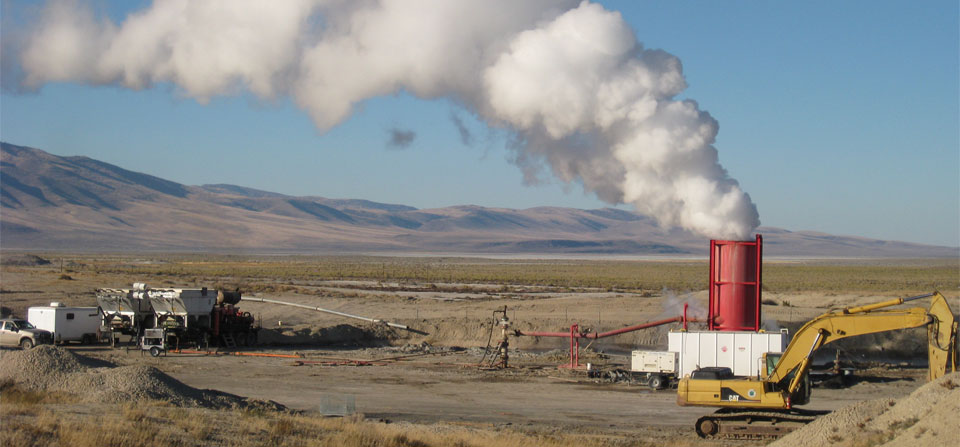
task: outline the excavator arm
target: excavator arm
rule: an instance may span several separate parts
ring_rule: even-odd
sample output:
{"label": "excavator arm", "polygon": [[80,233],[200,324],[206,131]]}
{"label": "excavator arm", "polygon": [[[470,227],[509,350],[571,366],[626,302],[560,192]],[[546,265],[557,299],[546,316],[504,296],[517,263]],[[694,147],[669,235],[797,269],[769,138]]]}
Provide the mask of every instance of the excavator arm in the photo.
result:
{"label": "excavator arm", "polygon": [[[793,395],[799,389],[802,377],[808,372],[815,351],[824,345],[848,337],[924,326],[928,327],[929,380],[943,376],[953,356],[949,355],[955,334],[955,318],[941,293],[936,293],[896,299],[870,305],[839,310],[822,315],[805,324],[795,335],[766,381],[780,384],[782,389]],[[878,310],[927,297],[933,297],[929,310],[914,308],[898,310]],[[782,386],[787,378],[791,378],[788,386]],[[953,369],[957,368],[953,359]]]}
{"label": "excavator arm", "polygon": [[924,326],[932,321],[924,309],[916,308],[902,311],[877,311],[860,314],[827,314],[810,321],[797,332],[766,381],[781,384],[788,378],[792,378],[785,388],[792,394],[797,391],[801,378],[808,371],[815,352],[823,346],[844,338],[862,335]]}

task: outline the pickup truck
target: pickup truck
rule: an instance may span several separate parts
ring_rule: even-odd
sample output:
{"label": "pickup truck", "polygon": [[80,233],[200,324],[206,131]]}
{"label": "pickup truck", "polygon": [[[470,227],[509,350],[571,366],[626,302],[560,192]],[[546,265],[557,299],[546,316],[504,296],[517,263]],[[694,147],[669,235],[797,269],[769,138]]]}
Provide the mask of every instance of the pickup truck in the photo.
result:
{"label": "pickup truck", "polygon": [[53,341],[53,336],[51,332],[36,328],[26,320],[22,319],[11,319],[0,319],[0,346],[9,346],[14,347],[18,346],[24,349],[29,349],[38,344],[51,344]]}

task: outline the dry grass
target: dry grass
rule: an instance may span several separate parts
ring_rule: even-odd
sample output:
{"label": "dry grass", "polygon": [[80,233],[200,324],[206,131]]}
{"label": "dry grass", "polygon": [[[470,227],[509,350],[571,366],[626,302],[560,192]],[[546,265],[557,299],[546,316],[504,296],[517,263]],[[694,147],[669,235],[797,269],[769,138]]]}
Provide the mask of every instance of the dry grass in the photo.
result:
{"label": "dry grass", "polygon": [[118,405],[66,404],[65,396],[38,392],[26,392],[11,384],[6,384],[0,405],[3,422],[0,428],[0,445],[15,447],[53,446],[88,447],[117,446],[124,447],[191,446],[218,445],[240,447],[265,445],[297,447],[409,447],[453,446],[468,447],[544,446],[548,447],[633,446],[648,445],[641,441],[624,438],[592,435],[526,433],[513,431],[473,429],[446,425],[426,426],[365,421],[362,417],[332,418],[276,412],[232,410],[220,411],[198,408],[179,408],[162,401],[141,401]]}
{"label": "dry grass", "polygon": [[73,403],[78,400],[75,395],[59,392],[49,392],[24,389],[9,381],[0,383],[0,409],[7,410],[11,408],[30,408],[39,406],[41,404],[52,404]]}
{"label": "dry grass", "polygon": [[[157,284],[186,286],[216,284],[256,292],[287,291],[308,294],[315,293],[303,286],[334,280],[374,281],[387,293],[397,288],[383,283],[398,283],[403,287],[428,288],[443,291],[465,291],[464,285],[477,284],[506,286],[504,293],[514,293],[514,288],[527,286],[550,287],[561,290],[596,289],[614,291],[658,291],[665,289],[681,292],[702,290],[707,287],[707,260],[676,261],[672,260],[618,261],[586,260],[516,260],[440,257],[413,258],[362,256],[286,256],[158,255],[145,257],[128,255],[65,255],[71,271],[84,276],[122,276]],[[772,260],[764,263],[764,289],[771,292],[880,293],[891,294],[957,290],[960,286],[960,259],[932,259],[928,260],[854,260],[786,262]],[[55,271],[55,267],[7,267],[3,269],[45,269]]]}

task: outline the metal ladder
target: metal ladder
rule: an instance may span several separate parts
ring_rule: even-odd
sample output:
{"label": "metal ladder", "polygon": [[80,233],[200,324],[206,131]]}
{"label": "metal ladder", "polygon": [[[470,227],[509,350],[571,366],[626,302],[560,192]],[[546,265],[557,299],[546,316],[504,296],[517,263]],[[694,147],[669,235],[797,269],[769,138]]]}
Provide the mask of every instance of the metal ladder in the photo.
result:
{"label": "metal ladder", "polygon": [[222,334],[221,336],[224,343],[224,347],[231,348],[236,348],[236,342],[232,334]]}

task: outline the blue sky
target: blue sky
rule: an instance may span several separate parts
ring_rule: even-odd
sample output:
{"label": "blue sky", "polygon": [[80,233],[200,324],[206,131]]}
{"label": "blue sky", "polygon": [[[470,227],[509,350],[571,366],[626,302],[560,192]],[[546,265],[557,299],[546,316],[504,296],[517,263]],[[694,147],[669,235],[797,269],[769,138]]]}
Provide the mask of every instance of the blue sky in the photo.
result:
{"label": "blue sky", "polygon": [[[620,11],[646,47],[663,49],[681,59],[689,87],[680,96],[695,100],[721,124],[716,145],[723,165],[756,202],[763,225],[953,246],[960,245],[960,80],[957,1],[903,2],[660,2],[606,1],[606,8]],[[446,100],[424,101],[402,94],[368,100],[351,118],[324,134],[318,132],[309,117],[285,97],[268,103],[247,94],[216,98],[203,106],[166,84],[139,91],[56,82],[27,95],[4,90],[0,99],[0,138],[7,142],[36,147],[58,155],[83,155],[186,184],[227,183],[290,194],[363,199],[427,208],[466,204],[517,209],[544,205],[589,208],[608,206],[574,184],[523,185],[521,171],[510,163],[503,136]],[[393,128],[416,132],[416,138],[405,149],[387,144]],[[457,114],[473,132],[473,144],[463,145],[450,115]],[[119,20],[133,3],[110,4],[110,14]]]}

